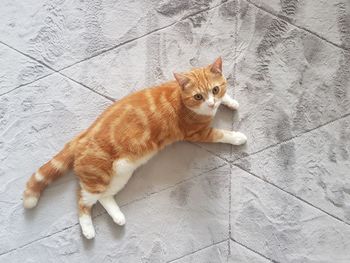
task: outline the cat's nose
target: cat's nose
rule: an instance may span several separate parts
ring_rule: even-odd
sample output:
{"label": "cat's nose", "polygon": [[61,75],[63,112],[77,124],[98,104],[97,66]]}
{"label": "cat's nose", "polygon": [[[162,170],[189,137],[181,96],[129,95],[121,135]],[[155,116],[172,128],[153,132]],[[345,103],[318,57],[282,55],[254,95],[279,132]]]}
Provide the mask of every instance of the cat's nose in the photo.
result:
{"label": "cat's nose", "polygon": [[215,104],[214,102],[212,103],[208,103],[208,107],[210,108],[214,108]]}

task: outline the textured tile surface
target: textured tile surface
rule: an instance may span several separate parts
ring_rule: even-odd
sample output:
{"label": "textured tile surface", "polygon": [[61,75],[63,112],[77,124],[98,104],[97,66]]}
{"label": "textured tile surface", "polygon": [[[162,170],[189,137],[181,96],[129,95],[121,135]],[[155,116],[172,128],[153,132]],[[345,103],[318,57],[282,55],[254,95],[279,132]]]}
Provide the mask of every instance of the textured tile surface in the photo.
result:
{"label": "textured tile surface", "polygon": [[270,259],[280,262],[349,262],[350,258],[350,240],[347,238],[350,233],[350,226],[342,222],[337,221],[327,215],[280,190],[264,182],[237,168],[232,170],[231,228],[231,237],[241,243],[264,255]]}
{"label": "textured tile surface", "polygon": [[236,162],[242,168],[270,181],[271,182],[322,209],[340,218],[350,224],[350,179],[349,175],[350,169],[350,115],[348,117],[329,124],[318,129],[303,135],[291,141],[281,144],[249,157],[244,158]]}
{"label": "textured tile surface", "polygon": [[0,12],[0,33],[4,42],[21,50],[57,69],[67,66],[96,54],[101,51],[142,36],[160,28],[168,26],[184,17],[216,5],[220,1],[171,1],[167,0],[157,1],[153,0],[141,1],[120,1],[110,0],[88,1],[72,0],[66,1],[56,0],[20,1],[4,0]]}
{"label": "textured tile surface", "polygon": [[326,0],[310,0],[306,1],[292,0],[249,0],[254,4],[270,12],[275,15],[280,16],[298,26],[306,29],[316,34],[321,36],[326,40],[334,43],[348,49],[350,48],[350,20],[349,16],[350,8],[350,2],[345,0],[334,0],[330,1]]}
{"label": "textured tile surface", "polygon": [[19,87],[49,74],[53,72],[42,65],[4,45],[0,43],[0,96],[9,92]]}
{"label": "textured tile surface", "polygon": [[184,256],[179,259],[178,259],[171,262],[178,263],[201,263],[208,262],[206,263],[213,262],[227,262],[228,256],[228,251],[229,241],[225,241],[218,244],[199,250],[192,254]]}
{"label": "textured tile surface", "polygon": [[[350,165],[349,161],[350,143],[350,2],[346,0],[318,1],[253,0],[173,1],[163,0],[129,1],[106,0],[96,1],[64,0],[13,1],[4,0],[0,12],[0,262],[190,262],[207,263],[230,262],[239,263],[292,262],[350,263]],[[134,91],[172,78],[172,73],[207,64],[220,54],[224,60],[224,71],[229,83],[229,93],[237,98],[242,108],[234,113],[222,107],[213,124],[218,127],[241,130],[249,136],[248,145],[240,148],[221,145],[178,143],[167,148],[138,170],[124,189],[115,197],[128,219],[125,227],[116,226],[101,206],[97,205],[93,212],[97,235],[95,240],[87,241],[82,237],[77,218],[75,177],[72,173],[49,186],[34,211],[24,211],[21,202],[25,181],[38,166],[49,159],[69,140],[90,124],[111,102],[108,97],[118,99]]]}
{"label": "textured tile surface", "polygon": [[267,263],[271,261],[258,254],[231,240],[230,241],[230,254],[228,260],[228,262],[233,263],[253,263],[251,262],[258,263]]}
{"label": "textured tile surface", "polygon": [[233,159],[242,156],[246,153],[250,153],[261,150],[270,145],[285,140],[326,123],[350,112],[350,95],[349,91],[350,79],[350,52],[334,46],[317,37],[263,11],[243,0],[239,7],[239,14],[237,48],[237,68],[236,77],[239,87],[236,92],[242,106],[240,111],[241,121],[235,125],[248,134],[250,140],[246,149],[234,152]]}

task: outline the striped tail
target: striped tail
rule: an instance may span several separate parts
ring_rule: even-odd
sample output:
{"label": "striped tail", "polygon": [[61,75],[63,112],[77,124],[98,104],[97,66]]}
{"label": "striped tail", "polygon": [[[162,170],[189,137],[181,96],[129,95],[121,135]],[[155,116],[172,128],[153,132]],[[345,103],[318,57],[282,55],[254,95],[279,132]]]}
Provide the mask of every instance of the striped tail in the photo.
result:
{"label": "striped tail", "polygon": [[72,168],[74,161],[74,155],[71,148],[69,142],[62,150],[49,161],[39,168],[30,178],[26,185],[26,189],[23,196],[23,203],[24,207],[30,209],[36,206],[40,196],[44,189],[53,181],[61,177],[68,171]]}

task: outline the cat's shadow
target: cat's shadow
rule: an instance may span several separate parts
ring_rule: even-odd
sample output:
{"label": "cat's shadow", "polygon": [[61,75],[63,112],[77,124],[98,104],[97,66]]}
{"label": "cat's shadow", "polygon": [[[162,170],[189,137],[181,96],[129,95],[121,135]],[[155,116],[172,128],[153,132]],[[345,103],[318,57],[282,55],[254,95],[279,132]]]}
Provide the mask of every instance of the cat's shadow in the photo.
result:
{"label": "cat's shadow", "polygon": [[90,250],[94,249],[96,241],[95,243],[95,240],[96,238],[91,239],[87,239],[82,236],[82,244],[84,248],[84,250]]}
{"label": "cat's shadow", "polygon": [[109,231],[109,233],[112,233],[114,239],[121,239],[125,236],[126,232],[127,224],[123,225],[125,226],[120,226],[115,223],[110,216],[107,216],[107,219],[105,216],[104,220],[106,221],[107,227]]}

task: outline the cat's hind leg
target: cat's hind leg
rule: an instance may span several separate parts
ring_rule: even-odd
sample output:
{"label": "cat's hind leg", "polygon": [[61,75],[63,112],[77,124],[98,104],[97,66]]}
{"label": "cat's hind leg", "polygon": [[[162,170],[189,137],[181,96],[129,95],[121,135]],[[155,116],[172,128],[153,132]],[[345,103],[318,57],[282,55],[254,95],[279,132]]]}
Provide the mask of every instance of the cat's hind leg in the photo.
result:
{"label": "cat's hind leg", "polygon": [[98,200],[112,218],[115,223],[122,226],[123,225],[125,224],[125,217],[123,213],[122,213],[113,196],[111,194],[110,196],[106,196],[101,198]]}
{"label": "cat's hind leg", "polygon": [[81,227],[83,235],[88,239],[94,238],[95,234],[95,231],[92,223],[91,212],[92,207],[99,199],[106,190],[110,182],[111,178],[112,165],[112,161],[105,158],[101,158],[101,156],[97,154],[95,155],[90,154],[88,155],[83,155],[78,158],[77,159],[74,165],[74,170],[80,181],[81,190],[79,196],[79,220]]}
{"label": "cat's hind leg", "polygon": [[111,180],[106,190],[103,194],[99,200],[101,204],[112,218],[116,224],[121,225],[125,225],[125,216],[121,211],[114,198],[114,197],[125,185],[128,181],[132,175],[134,171],[140,163],[138,162],[133,162],[128,159],[121,159],[113,161],[113,167],[114,175]]}
{"label": "cat's hind leg", "polygon": [[99,195],[90,193],[83,189],[80,189],[78,193],[79,216],[79,221],[82,231],[83,235],[88,239],[91,239],[95,237],[95,230],[92,222],[91,213],[92,207],[97,201],[99,197]]}

